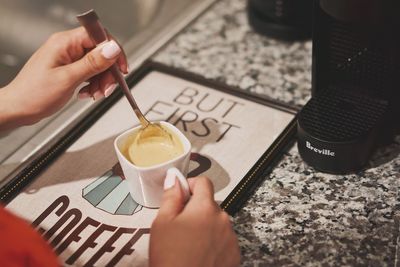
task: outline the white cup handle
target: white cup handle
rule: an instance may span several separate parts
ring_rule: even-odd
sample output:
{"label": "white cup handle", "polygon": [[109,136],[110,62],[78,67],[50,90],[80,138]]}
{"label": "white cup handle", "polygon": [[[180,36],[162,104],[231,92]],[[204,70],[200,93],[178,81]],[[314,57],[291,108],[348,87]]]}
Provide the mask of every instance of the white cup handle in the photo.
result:
{"label": "white cup handle", "polygon": [[186,202],[189,200],[190,196],[190,190],[189,185],[186,178],[181,172],[180,170],[174,167],[167,169],[167,172],[165,180],[166,181],[170,181],[176,177],[180,183],[182,190],[184,194],[184,201]]}

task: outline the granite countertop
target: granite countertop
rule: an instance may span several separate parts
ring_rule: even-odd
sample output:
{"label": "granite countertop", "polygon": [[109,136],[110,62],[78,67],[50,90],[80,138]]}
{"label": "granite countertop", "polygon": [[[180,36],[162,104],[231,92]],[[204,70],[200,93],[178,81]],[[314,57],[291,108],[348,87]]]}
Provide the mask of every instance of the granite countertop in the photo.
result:
{"label": "granite countertop", "polygon": [[[321,173],[306,165],[299,156],[296,146],[290,149],[242,209],[234,217],[234,226],[239,238],[242,254],[243,266],[400,266],[399,235],[400,203],[400,135],[392,143],[381,149],[375,154],[368,167],[356,174],[346,175],[330,175]],[[311,41],[286,43],[258,35],[250,27],[247,21],[245,0],[220,0],[153,58],[157,61],[241,88],[244,90],[265,95],[300,107],[306,103],[310,96],[311,68]]]}

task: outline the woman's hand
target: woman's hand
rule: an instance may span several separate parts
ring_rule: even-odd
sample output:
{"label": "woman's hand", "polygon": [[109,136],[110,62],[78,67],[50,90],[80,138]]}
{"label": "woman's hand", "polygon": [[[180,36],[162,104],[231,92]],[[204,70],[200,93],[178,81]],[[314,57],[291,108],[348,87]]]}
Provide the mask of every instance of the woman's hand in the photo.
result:
{"label": "woman's hand", "polygon": [[221,210],[214,200],[213,186],[209,179],[202,177],[193,179],[189,179],[192,195],[186,206],[183,201],[183,193],[177,180],[172,188],[167,189],[164,193],[162,204],[157,217],[153,223],[150,236],[150,267],[157,267],[230,267],[239,266],[240,262],[240,253],[236,236],[233,230],[227,213]]}
{"label": "woman's hand", "polygon": [[115,80],[107,70],[111,65],[117,62],[122,73],[128,73],[126,58],[117,43],[112,40],[95,47],[95,43],[91,40],[84,28],[80,27],[72,30],[53,34],[31,57],[14,80],[4,88],[0,89],[0,129],[8,129],[23,125],[32,124],[54,113],[63,107],[73,95],[75,90],[82,82],[89,81],[88,85],[81,89],[78,95],[81,98],[91,97],[99,99],[112,93],[116,86]]}

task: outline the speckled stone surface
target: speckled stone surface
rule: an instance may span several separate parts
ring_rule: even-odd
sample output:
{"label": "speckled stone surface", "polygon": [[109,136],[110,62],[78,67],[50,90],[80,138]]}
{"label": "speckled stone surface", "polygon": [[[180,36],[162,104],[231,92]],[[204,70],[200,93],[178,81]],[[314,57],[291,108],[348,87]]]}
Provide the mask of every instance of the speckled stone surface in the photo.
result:
{"label": "speckled stone surface", "polygon": [[[348,175],[330,175],[318,172],[305,164],[300,157],[296,147],[287,152],[274,170],[234,218],[234,223],[242,251],[242,266],[400,266],[399,236],[400,202],[400,136],[391,143],[381,149],[375,154],[368,167],[356,174]],[[305,104],[310,97],[311,63],[311,42],[284,43],[255,34],[248,24],[246,13],[246,0],[224,0],[218,2],[175,39],[155,57],[156,61],[180,68],[253,92],[268,96],[299,107]]]}
{"label": "speckled stone surface", "polygon": [[243,0],[225,0],[219,2],[179,36],[160,53],[156,56],[156,60],[166,64],[202,75],[207,78],[217,80],[240,88],[244,90],[261,94],[295,105],[304,105],[310,96],[311,72],[311,42],[286,43],[264,37],[255,33],[249,26],[245,9],[247,3]]}

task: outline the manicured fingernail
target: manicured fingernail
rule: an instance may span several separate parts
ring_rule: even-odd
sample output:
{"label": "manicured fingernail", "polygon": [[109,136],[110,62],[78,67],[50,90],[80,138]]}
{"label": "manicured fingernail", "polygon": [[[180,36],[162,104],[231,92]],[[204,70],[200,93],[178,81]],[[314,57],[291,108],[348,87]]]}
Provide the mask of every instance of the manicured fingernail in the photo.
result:
{"label": "manicured fingernail", "polygon": [[117,85],[118,84],[111,84],[111,85],[107,87],[104,93],[104,95],[106,98],[111,95],[114,91]]}
{"label": "manicured fingernail", "polygon": [[84,99],[92,97],[90,96],[92,95],[88,92],[81,92],[77,94],[79,100],[80,99]]}
{"label": "manicured fingernail", "polygon": [[176,176],[173,174],[167,174],[167,175],[164,181],[164,190],[167,190],[171,188],[175,185],[176,180]]}
{"label": "manicured fingernail", "polygon": [[104,97],[104,94],[100,91],[96,91],[93,95],[93,99],[96,100],[98,100]]}
{"label": "manicured fingernail", "polygon": [[112,59],[119,55],[121,51],[121,49],[117,43],[113,40],[112,40],[110,41],[109,41],[102,46],[101,54],[107,59]]}

